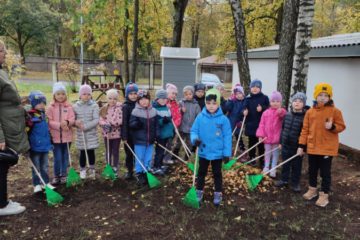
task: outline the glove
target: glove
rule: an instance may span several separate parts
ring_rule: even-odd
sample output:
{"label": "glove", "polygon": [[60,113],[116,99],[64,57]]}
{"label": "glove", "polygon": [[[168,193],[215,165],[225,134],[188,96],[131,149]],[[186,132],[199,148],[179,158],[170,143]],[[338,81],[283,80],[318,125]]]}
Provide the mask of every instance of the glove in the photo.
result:
{"label": "glove", "polygon": [[225,164],[229,162],[229,157],[223,157],[223,161]]}
{"label": "glove", "polygon": [[240,121],[236,123],[236,127],[239,129],[241,129],[242,125],[242,121]]}
{"label": "glove", "polygon": [[107,124],[103,125],[103,128],[105,132],[110,133],[112,129],[111,125],[110,124]]}
{"label": "glove", "polygon": [[195,146],[198,147],[201,145],[201,140],[200,139],[196,139],[195,142]]}
{"label": "glove", "polygon": [[170,122],[172,120],[170,118],[165,116],[164,118],[163,116],[163,123],[166,124]]}

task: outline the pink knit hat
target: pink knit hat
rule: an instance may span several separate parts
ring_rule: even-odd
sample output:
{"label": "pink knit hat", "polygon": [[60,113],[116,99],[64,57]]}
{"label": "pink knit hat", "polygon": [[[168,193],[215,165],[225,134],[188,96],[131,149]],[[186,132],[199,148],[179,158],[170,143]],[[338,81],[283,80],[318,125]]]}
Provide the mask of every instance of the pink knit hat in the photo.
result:
{"label": "pink knit hat", "polygon": [[272,92],[272,93],[270,97],[270,101],[277,101],[282,102],[282,96],[280,92],[276,91]]}
{"label": "pink knit hat", "polygon": [[173,92],[178,93],[178,89],[177,88],[174,84],[168,83],[166,85],[166,90],[168,93]]}
{"label": "pink knit hat", "polygon": [[85,84],[83,86],[82,84],[79,90],[79,94],[80,96],[84,94],[92,94],[92,90],[90,86]]}

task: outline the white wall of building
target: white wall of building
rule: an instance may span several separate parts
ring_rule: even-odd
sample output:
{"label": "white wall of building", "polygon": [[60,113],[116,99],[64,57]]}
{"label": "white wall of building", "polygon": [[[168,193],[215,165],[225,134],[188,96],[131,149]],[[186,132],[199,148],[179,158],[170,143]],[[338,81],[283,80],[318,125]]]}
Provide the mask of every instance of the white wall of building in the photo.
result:
{"label": "white wall of building", "polygon": [[[340,134],[340,142],[346,145],[360,150],[360,58],[314,58],[310,60],[309,74],[308,77],[307,95],[308,99],[307,104],[311,106],[313,98],[313,91],[314,87],[317,83],[324,82],[330,83],[333,87],[333,99],[337,108],[339,108],[342,112],[347,128],[344,132]],[[256,78],[261,80],[263,84],[263,92],[268,95],[270,95],[272,91],[276,90],[277,82],[277,59],[249,59],[249,63],[251,76],[252,80]],[[234,60],[233,73],[233,85],[239,82],[239,74],[237,70],[237,64]]]}

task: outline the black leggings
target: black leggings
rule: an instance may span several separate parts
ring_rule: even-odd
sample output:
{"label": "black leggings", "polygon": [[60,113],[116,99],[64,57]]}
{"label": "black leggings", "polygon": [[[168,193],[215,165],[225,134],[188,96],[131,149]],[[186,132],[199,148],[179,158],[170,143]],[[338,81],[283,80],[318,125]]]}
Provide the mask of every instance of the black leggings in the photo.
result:
{"label": "black leggings", "polygon": [[7,176],[9,167],[8,163],[1,163],[1,160],[0,163],[0,208],[2,208],[6,207],[8,203],[7,194]]}
{"label": "black leggings", "polygon": [[[128,172],[132,173],[134,168],[134,159],[135,161],[133,154],[130,150],[126,144],[125,145],[124,147],[126,156],[125,159],[125,164]],[[131,149],[134,151],[134,144],[131,142],[129,141],[127,142]]]}
{"label": "black leggings", "polygon": [[211,163],[214,181],[215,188],[215,192],[222,192],[222,159],[214,160],[208,160],[204,158],[199,158],[199,167],[197,181],[197,189],[199,190],[203,190],[205,183],[205,178],[207,174],[209,164]]}
{"label": "black leggings", "polygon": [[317,187],[317,181],[318,173],[320,170],[321,184],[321,191],[322,191],[327,194],[330,190],[331,184],[331,172],[332,156],[314,155],[309,154],[308,156],[309,168],[309,185],[312,187]]}
{"label": "black leggings", "polygon": [[[89,149],[91,150],[87,150],[87,154],[88,154],[90,168],[95,168],[95,150],[93,149]],[[85,150],[80,150],[80,168],[82,168],[82,169],[86,167],[86,157]]]}

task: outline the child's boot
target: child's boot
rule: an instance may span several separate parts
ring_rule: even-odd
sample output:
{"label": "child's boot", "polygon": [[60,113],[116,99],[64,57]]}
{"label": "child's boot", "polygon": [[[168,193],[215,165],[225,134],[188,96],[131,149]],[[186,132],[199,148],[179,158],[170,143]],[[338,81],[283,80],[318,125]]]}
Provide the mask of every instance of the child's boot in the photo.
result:
{"label": "child's boot", "polygon": [[202,201],[203,197],[203,190],[196,190],[196,194],[198,202],[200,203]]}
{"label": "child's boot", "polygon": [[80,170],[80,178],[82,179],[86,179],[86,169],[84,168]]}
{"label": "child's boot", "polygon": [[219,206],[222,200],[222,193],[220,192],[214,192],[214,198],[213,202],[215,206]]}
{"label": "child's boot", "polygon": [[318,205],[316,206],[324,207],[329,203],[328,194],[325,193],[321,191],[319,193],[319,197],[315,204]]}
{"label": "child's boot", "polygon": [[35,194],[41,192],[42,192],[43,189],[42,189],[41,185],[37,185],[35,186],[34,187],[34,192]]}
{"label": "child's boot", "polygon": [[314,198],[318,195],[317,190],[317,188],[315,187],[309,187],[307,192],[303,195],[303,198],[307,200],[310,200]]}
{"label": "child's boot", "polygon": [[125,180],[129,180],[133,179],[133,172],[132,171],[128,171],[125,175]]}
{"label": "child's boot", "polygon": [[55,176],[52,181],[51,183],[54,185],[57,185],[61,183],[61,178],[59,176]]}

